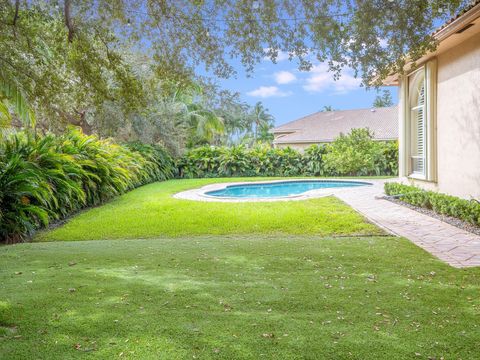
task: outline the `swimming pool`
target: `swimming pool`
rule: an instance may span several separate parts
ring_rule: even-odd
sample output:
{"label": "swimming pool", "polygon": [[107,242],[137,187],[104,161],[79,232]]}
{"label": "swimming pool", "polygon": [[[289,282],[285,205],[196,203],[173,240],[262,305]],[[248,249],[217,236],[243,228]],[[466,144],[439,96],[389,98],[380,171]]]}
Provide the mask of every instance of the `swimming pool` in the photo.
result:
{"label": "swimming pool", "polygon": [[222,189],[205,192],[203,195],[222,198],[271,198],[288,197],[302,194],[312,190],[328,188],[353,187],[363,186],[372,184],[366,182],[333,180],[296,180],[294,181],[287,181],[264,183],[258,183],[234,185],[228,185]]}

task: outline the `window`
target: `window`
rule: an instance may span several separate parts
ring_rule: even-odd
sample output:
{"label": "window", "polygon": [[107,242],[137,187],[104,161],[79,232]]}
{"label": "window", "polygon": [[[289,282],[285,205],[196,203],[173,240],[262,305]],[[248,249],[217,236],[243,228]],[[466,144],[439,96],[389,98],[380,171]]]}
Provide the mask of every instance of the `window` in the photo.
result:
{"label": "window", "polygon": [[426,142],[427,144],[426,137],[427,132],[426,125],[426,94],[425,73],[425,69],[423,68],[409,76],[409,97],[410,147],[410,170],[413,175],[422,177],[426,177]]}
{"label": "window", "polygon": [[400,144],[400,175],[422,180],[431,181],[436,181],[437,176],[436,131],[436,108],[437,64],[436,59],[432,59],[419,68],[403,78],[401,85],[401,105],[400,109],[401,119],[400,136],[399,140]]}

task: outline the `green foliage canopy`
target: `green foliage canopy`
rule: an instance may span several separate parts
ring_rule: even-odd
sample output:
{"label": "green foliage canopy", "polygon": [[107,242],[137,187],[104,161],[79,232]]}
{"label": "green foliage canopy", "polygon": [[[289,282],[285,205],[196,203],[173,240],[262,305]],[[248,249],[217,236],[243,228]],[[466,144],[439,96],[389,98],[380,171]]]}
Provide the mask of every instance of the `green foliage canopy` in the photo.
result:
{"label": "green foliage canopy", "polygon": [[90,100],[95,104],[105,98],[123,96],[131,106],[140,98],[134,94],[142,88],[133,75],[136,71],[126,64],[122,49],[133,44],[156,63],[156,74],[177,84],[189,83],[198,65],[204,66],[218,77],[234,76],[235,71],[228,58],[238,58],[249,72],[266,56],[275,62],[281,52],[285,52],[304,70],[310,69],[314,61],[326,62],[337,77],[343,68],[350,67],[368,84],[372,78],[380,79],[392,71],[401,71],[406,61],[406,52],[413,60],[435,46],[430,34],[436,26],[470,3],[466,0],[345,1],[333,0],[300,1],[280,0],[224,1],[98,0],[25,3],[18,0],[2,0],[0,4],[0,50],[2,67],[6,69],[5,80],[20,87],[36,101],[47,100],[55,105],[69,106],[78,110],[80,103]]}

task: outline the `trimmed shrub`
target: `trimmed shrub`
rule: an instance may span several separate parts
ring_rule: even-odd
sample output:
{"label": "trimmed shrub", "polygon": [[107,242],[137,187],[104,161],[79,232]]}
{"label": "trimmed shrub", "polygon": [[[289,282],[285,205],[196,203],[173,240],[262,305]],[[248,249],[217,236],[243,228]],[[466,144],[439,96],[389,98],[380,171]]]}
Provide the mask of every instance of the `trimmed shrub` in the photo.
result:
{"label": "trimmed shrub", "polygon": [[140,144],[118,145],[109,140],[101,140],[94,136],[86,136],[79,130],[73,129],[63,136],[46,135],[38,136],[25,132],[19,132],[9,135],[0,144],[0,241],[10,243],[23,240],[36,230],[47,225],[53,220],[61,219],[84,207],[99,204],[138,186],[154,181],[164,180],[173,176],[175,167],[172,159],[162,148]]}
{"label": "trimmed shrub", "polygon": [[392,146],[382,142],[374,141],[371,132],[367,129],[352,129],[351,133],[347,135],[342,134],[330,144],[327,147],[326,153],[323,157],[323,161],[326,173],[333,175],[363,176],[372,175],[383,175],[391,172],[390,155],[390,150]]}
{"label": "trimmed shrub", "polygon": [[453,196],[431,191],[427,191],[414,186],[405,185],[397,183],[385,183],[385,193],[388,195],[402,195],[398,197],[403,201],[412,205],[432,210],[439,214],[454,217],[475,225],[480,226],[480,203],[475,200],[466,200]]}
{"label": "trimmed shrub", "polygon": [[244,176],[341,176],[348,175],[352,176],[367,175],[396,175],[398,170],[398,147],[396,143],[382,142],[373,141],[367,129],[354,129],[351,134],[342,136],[330,145],[311,145],[303,154],[291,148],[274,149],[268,146],[259,146],[249,149],[243,146],[225,147],[202,146],[188,151],[178,162],[179,176],[188,178]]}

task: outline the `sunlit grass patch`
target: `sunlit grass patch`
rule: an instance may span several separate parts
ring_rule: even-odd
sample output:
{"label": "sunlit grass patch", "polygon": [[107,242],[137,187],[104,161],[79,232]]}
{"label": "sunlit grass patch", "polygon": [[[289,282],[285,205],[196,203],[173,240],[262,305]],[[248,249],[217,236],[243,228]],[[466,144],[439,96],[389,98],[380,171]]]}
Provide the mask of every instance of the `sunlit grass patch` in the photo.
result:
{"label": "sunlit grass patch", "polygon": [[[284,202],[228,203],[191,201],[172,198],[173,194],[187,189],[200,187],[213,182],[238,181],[247,179],[232,178],[224,179],[175,180],[147,185],[122,196],[103,206],[86,211],[71,219],[66,224],[51,231],[47,231],[37,235],[37,240],[53,241],[64,240],[85,240],[129,238],[176,237],[196,235],[259,234],[278,235],[283,234],[328,236],[339,235],[383,234],[381,230],[369,223],[351,208],[336,198],[330,197],[301,201]],[[249,178],[246,180],[259,180]]]}

